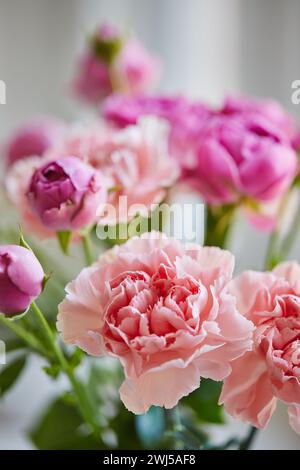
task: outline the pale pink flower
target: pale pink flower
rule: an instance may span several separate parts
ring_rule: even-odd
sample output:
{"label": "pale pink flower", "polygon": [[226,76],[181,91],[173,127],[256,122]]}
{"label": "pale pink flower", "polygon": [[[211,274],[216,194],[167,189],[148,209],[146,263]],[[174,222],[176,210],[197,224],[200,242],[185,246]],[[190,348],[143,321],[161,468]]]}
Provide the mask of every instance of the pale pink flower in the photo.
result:
{"label": "pale pink flower", "polygon": [[300,266],[295,262],[286,262],[279,265],[270,273],[262,273],[249,271],[242,274],[231,283],[230,292],[237,297],[237,307],[241,313],[255,324],[253,350],[233,362],[231,375],[225,380],[220,400],[225,405],[225,409],[233,416],[249,422],[255,426],[262,428],[267,425],[276,406],[277,398],[290,405],[290,421],[294,429],[299,431],[300,421],[300,415],[298,407],[300,403]]}
{"label": "pale pink flower", "polygon": [[300,406],[293,405],[288,407],[289,421],[290,425],[296,433],[300,434]]}
{"label": "pale pink flower", "polygon": [[66,129],[65,125],[61,120],[51,117],[40,117],[34,119],[19,127],[11,136],[4,145],[4,152],[6,159],[7,166],[13,165],[16,161],[34,156],[38,156],[42,157],[49,147],[50,147],[60,140],[63,136]]}
{"label": "pale pink flower", "polygon": [[[74,128],[62,144],[48,153],[49,158],[53,155],[73,155],[83,159],[99,170],[105,175],[112,190],[108,198],[108,203],[115,208],[114,214],[108,210],[104,216],[105,206],[100,223],[113,225],[119,222],[126,222],[132,218],[134,211],[130,212],[130,208],[137,204],[140,215],[147,216],[152,206],[159,203],[165,198],[168,189],[176,180],[179,174],[177,163],[168,156],[167,129],[165,124],[154,117],[143,118],[137,125],[128,126],[125,130],[114,131],[102,125],[90,125],[85,128]],[[122,201],[121,196],[126,197],[126,208]]]}
{"label": "pale pink flower", "polygon": [[121,398],[127,408],[137,414],[145,413],[152,404],[172,409],[181,398],[199,387],[200,376],[222,381],[231,371],[231,362],[251,348],[252,324],[237,312],[234,297],[228,294],[226,286],[232,275],[235,258],[228,252],[220,249],[190,245],[184,246],[177,241],[157,232],[152,232],[131,239],[123,245],[115,247],[100,257],[92,267],[84,269],[75,280],[66,287],[66,299],[60,304],[57,327],[66,343],[75,344],[93,356],[107,355],[118,358],[124,367],[125,380],[120,389]]}

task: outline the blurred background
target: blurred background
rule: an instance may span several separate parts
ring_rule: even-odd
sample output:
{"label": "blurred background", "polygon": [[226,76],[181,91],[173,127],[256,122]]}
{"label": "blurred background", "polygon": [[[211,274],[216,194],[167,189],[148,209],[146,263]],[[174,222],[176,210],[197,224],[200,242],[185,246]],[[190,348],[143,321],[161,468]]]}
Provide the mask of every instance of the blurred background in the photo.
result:
{"label": "blurred background", "polygon": [[[133,31],[149,49],[161,56],[164,68],[160,91],[175,94],[183,93],[192,98],[201,98],[213,104],[219,103],[226,94],[235,93],[276,99],[300,120],[300,105],[291,104],[292,81],[300,78],[300,58],[298,47],[300,36],[300,1],[294,0],[212,0],[0,0],[0,79],[6,82],[7,105],[0,105],[0,142],[17,126],[36,114],[53,114],[69,120],[80,117],[88,111],[75,103],[68,88],[76,57],[83,46],[87,33],[103,20],[108,20],[126,31]],[[0,449],[28,449],[32,446],[23,433],[56,388],[40,370],[40,364],[34,359],[15,388],[0,404]],[[241,221],[234,235],[233,245],[238,261],[238,270],[245,268],[261,268],[267,242],[267,236],[252,229]],[[289,428],[284,408],[279,407],[268,429],[259,434],[254,447],[258,449],[300,449],[300,438]],[[298,239],[292,257],[300,260],[300,244]],[[231,427],[235,428],[237,424],[232,422]]]}

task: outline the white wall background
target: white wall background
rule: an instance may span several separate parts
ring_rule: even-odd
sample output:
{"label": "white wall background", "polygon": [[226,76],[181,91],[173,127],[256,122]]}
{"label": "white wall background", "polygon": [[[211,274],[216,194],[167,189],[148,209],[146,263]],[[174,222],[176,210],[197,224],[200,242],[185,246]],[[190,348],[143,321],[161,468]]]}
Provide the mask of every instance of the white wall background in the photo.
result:
{"label": "white wall background", "polygon": [[[5,81],[7,86],[7,105],[0,105],[0,141],[16,126],[35,114],[52,113],[70,119],[82,115],[85,111],[68,97],[68,82],[71,76],[75,57],[83,43],[85,33],[98,22],[108,19],[124,28],[133,30],[152,49],[162,56],[165,67],[161,90],[171,92],[183,92],[192,97],[200,97],[216,104],[228,91],[277,98],[300,119],[300,107],[291,104],[291,81],[300,78],[300,58],[298,45],[300,40],[300,1],[293,0],[191,0],[0,0],[0,79]],[[0,405],[0,448],[30,448],[24,436],[24,431],[49,395],[54,392],[45,376],[40,371],[34,360],[32,365],[13,392]],[[235,237],[234,247],[240,260],[240,266],[261,268],[267,241],[265,235],[259,234],[242,223]],[[256,448],[279,449],[300,449],[300,439],[288,427],[286,415],[282,406],[275,415],[269,428],[261,433],[255,444]],[[299,239],[292,255],[300,259]]]}

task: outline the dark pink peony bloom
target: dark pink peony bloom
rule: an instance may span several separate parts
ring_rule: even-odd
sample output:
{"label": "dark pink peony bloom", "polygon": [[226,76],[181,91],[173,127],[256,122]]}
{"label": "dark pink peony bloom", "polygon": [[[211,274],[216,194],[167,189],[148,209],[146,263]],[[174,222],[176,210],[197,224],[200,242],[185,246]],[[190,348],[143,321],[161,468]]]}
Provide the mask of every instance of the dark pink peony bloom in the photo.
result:
{"label": "dark pink peony bloom", "polygon": [[216,116],[211,118],[203,129],[196,148],[193,161],[182,162],[185,179],[199,191],[205,201],[211,204],[235,203],[243,197],[251,198],[259,202],[268,202],[280,197],[287,190],[297,173],[298,163],[296,154],[286,139],[263,119],[258,116],[246,118],[238,117]]}
{"label": "dark pink peony bloom", "polygon": [[300,129],[294,118],[276,101],[269,99],[260,100],[252,98],[246,97],[231,96],[226,99],[220,112],[225,115],[230,116],[244,116],[248,117],[252,115],[252,117],[259,116],[268,121],[269,125],[274,126],[279,133],[286,137],[295,148],[299,148],[298,137]]}
{"label": "dark pink peony bloom", "polygon": [[102,174],[77,158],[69,156],[48,162],[34,172],[27,193],[27,199],[32,211],[36,214],[44,226],[49,229],[54,231],[69,230],[78,230],[95,223],[97,210],[100,204],[106,202],[106,190],[105,181],[102,177]]}

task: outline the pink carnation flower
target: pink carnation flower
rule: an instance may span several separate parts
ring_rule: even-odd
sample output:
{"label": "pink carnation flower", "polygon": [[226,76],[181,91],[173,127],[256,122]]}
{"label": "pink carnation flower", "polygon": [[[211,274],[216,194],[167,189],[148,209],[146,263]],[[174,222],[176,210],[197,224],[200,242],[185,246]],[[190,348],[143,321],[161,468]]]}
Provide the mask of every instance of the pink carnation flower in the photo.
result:
{"label": "pink carnation flower", "polygon": [[[115,210],[113,214],[111,210],[105,215],[105,206],[101,218],[101,223],[113,225],[119,222],[127,222],[136,214],[131,214],[129,209],[134,205],[140,205],[138,212],[143,216],[147,216],[151,209],[151,206],[161,202],[166,197],[166,189],[174,183],[178,176],[178,167],[176,162],[169,157],[167,146],[167,130],[164,124],[155,118],[149,117],[136,124],[120,131],[113,131],[103,126],[97,125],[84,128],[74,128],[62,144],[47,154],[50,159],[54,155],[73,155],[83,159],[103,173],[107,177],[110,187],[114,189],[109,193],[108,202]],[[121,196],[126,197],[126,207],[122,202]]]}
{"label": "pink carnation flower", "polygon": [[279,265],[270,273],[262,273],[249,271],[242,274],[231,283],[230,292],[237,297],[237,306],[240,312],[255,325],[253,349],[232,363],[232,371],[229,377],[225,380],[220,400],[224,404],[227,411],[235,417],[249,422],[258,428],[264,428],[270,420],[278,399],[289,405],[290,424],[296,432],[300,432],[300,266],[295,262],[286,262]]}
{"label": "pink carnation flower", "polygon": [[183,168],[188,167],[195,166],[195,152],[203,130],[214,113],[209,107],[200,102],[191,102],[182,97],[162,96],[144,96],[146,95],[134,96],[114,95],[106,99],[102,108],[102,112],[105,119],[116,127],[121,128],[137,123],[140,118],[144,116],[151,115],[165,119],[168,123],[170,128],[169,137],[169,153],[176,158]]}
{"label": "pink carnation flower", "polygon": [[188,101],[181,97],[165,96],[154,96],[144,95],[130,96],[119,94],[114,94],[106,99],[102,107],[101,111],[105,119],[115,127],[119,128],[123,128],[129,125],[136,124],[143,116],[151,115],[166,119],[170,123],[171,123],[182,115],[185,116],[190,105],[189,105]]}
{"label": "pink carnation flower", "polygon": [[34,156],[43,156],[47,149],[53,145],[62,138],[65,131],[65,124],[60,120],[48,117],[41,118],[37,118],[29,122],[17,129],[6,143],[5,146],[5,152],[7,165],[10,166],[17,161],[26,158]]}
{"label": "pink carnation flower", "polygon": [[252,323],[238,313],[235,306],[235,299],[226,290],[226,286],[232,275],[235,260],[230,253],[216,248],[204,248],[197,245],[189,245],[185,247],[176,241],[156,232],[151,232],[131,239],[122,246],[118,246],[102,255],[92,267],[84,269],[75,280],[68,285],[66,299],[59,305],[58,326],[66,343],[75,344],[93,356],[108,355],[118,358],[124,367],[125,380],[120,390],[121,399],[129,410],[137,414],[145,413],[152,404],[172,409],[182,397],[198,388],[201,376],[221,381],[231,373],[231,362],[251,348]]}

